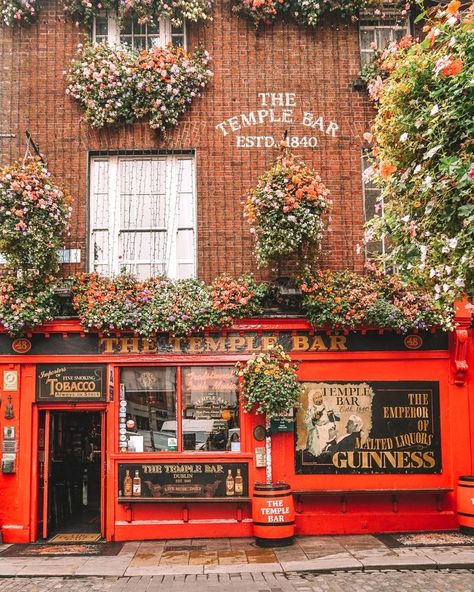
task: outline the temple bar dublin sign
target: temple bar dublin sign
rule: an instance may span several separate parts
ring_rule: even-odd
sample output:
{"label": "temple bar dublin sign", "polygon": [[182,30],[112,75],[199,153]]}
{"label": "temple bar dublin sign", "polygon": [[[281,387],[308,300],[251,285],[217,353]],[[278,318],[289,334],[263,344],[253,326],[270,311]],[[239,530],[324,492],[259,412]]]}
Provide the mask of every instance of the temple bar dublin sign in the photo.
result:
{"label": "temple bar dublin sign", "polygon": [[435,382],[304,382],[305,392],[301,407],[296,413],[296,470],[297,474],[366,473],[441,473],[441,463],[439,403],[439,384]]}
{"label": "temple bar dublin sign", "polygon": [[143,355],[164,354],[219,354],[252,353],[267,350],[269,346],[280,345],[287,351],[295,355],[302,353],[316,353],[320,354],[365,351],[424,351],[448,349],[448,335],[444,332],[423,332],[405,335],[386,330],[382,335],[376,330],[369,330],[364,332],[349,332],[343,335],[335,331],[330,332],[320,331],[267,331],[239,333],[235,331],[183,337],[175,337],[163,334],[150,338],[144,338],[122,334],[118,336],[99,336],[95,334],[52,334],[46,339],[40,334],[33,334],[29,339],[23,338],[21,352],[15,345],[15,341],[6,335],[0,335],[0,355],[94,355],[98,354],[111,355],[139,354]]}
{"label": "temple bar dublin sign", "polygon": [[248,497],[248,465],[244,463],[191,463],[169,463],[119,464],[119,498],[230,498]]}
{"label": "temple bar dublin sign", "polygon": [[37,382],[36,401],[60,401],[64,402],[77,401],[94,401],[105,400],[105,366],[101,365],[39,365],[37,368]]}

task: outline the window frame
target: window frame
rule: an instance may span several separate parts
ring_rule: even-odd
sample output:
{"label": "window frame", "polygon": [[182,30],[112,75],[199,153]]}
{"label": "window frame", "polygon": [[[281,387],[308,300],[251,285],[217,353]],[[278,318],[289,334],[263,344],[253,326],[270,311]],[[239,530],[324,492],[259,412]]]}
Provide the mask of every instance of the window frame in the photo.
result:
{"label": "window frame", "polygon": [[[375,216],[384,217],[384,203],[381,190],[378,186],[372,185],[370,181],[365,181],[364,176],[365,171],[370,165],[369,156],[370,158],[370,151],[362,149],[361,154],[361,174],[362,188],[362,202],[364,218],[364,225]],[[365,258],[368,259],[374,255],[385,255],[387,251],[386,237],[383,234],[379,241],[372,241],[373,246],[380,244],[380,248],[375,248],[369,249],[369,244],[366,243],[364,248],[365,252]],[[374,205],[379,201],[381,208],[379,214],[374,210],[371,217],[367,217],[368,209],[367,200],[369,191],[373,194],[377,193],[378,195],[374,201]]]}
{"label": "window frame", "polygon": [[[401,9],[395,8],[389,5],[382,5],[380,9],[382,13],[381,15],[375,15],[373,10],[362,10],[358,21],[359,51],[359,57],[361,69],[363,69],[368,65],[363,62],[363,55],[373,55],[375,50],[363,45],[362,38],[362,33],[370,30],[373,34],[373,42],[377,43],[377,30],[388,29],[391,33],[391,38],[389,42],[393,41],[397,39],[395,33],[398,29],[406,31],[403,36],[412,34],[412,24],[409,13],[404,17]],[[385,48],[377,46],[376,50],[382,50]],[[384,25],[384,21],[392,23]],[[370,21],[377,24],[368,24]],[[395,26],[392,21],[396,21]]]}
{"label": "window frame", "polygon": [[243,425],[244,409],[244,403],[240,394],[239,381],[236,377],[236,388],[237,406],[239,413],[240,451],[224,450],[184,450],[183,427],[183,401],[185,393],[183,391],[183,370],[187,368],[200,367],[226,367],[232,370],[235,365],[235,360],[196,361],[190,360],[183,363],[173,363],[170,359],[170,363],[156,363],[150,362],[134,363],[130,362],[117,364],[113,367],[117,377],[117,385],[114,399],[120,403],[120,391],[121,371],[125,368],[150,367],[165,368],[174,368],[176,372],[176,426],[177,450],[162,451],[120,452],[120,405],[115,406],[117,411],[113,414],[116,452],[131,461],[138,460],[142,456],[164,459],[172,459],[177,455],[182,456],[193,455],[204,459],[224,454],[231,457],[247,454],[245,430]]}
{"label": "window frame", "polygon": [[[198,236],[197,217],[197,185],[196,152],[192,150],[168,150],[166,151],[124,151],[90,152],[88,161],[87,206],[87,239],[86,243],[87,251],[87,268],[89,272],[96,272],[96,265],[107,268],[106,276],[112,277],[119,274],[122,267],[127,265],[127,261],[119,259],[120,241],[120,230],[119,226],[120,210],[120,196],[118,168],[119,159],[141,159],[145,160],[173,158],[176,164],[181,157],[191,161],[192,173],[191,185],[193,201],[192,208],[192,216],[193,226],[179,226],[179,211],[177,207],[177,199],[169,200],[172,206],[166,220],[174,219],[175,223],[171,239],[166,241],[165,258],[163,265],[165,269],[163,273],[172,279],[193,279],[197,278],[198,258],[198,251],[197,240]],[[112,208],[109,212],[109,227],[101,230],[109,232],[109,257],[102,263],[98,263],[95,258],[95,247],[92,233],[102,229],[93,226],[92,213],[94,183],[93,172],[93,163],[107,160],[109,164],[114,159],[115,171],[111,174],[116,183],[110,183],[110,170],[108,176],[108,194],[107,207]],[[193,234],[193,255],[192,259],[178,261],[178,231],[192,230]],[[179,264],[192,266],[191,274],[179,275]],[[160,262],[132,260],[128,264],[130,266],[149,263],[151,266]],[[171,232],[168,224],[163,230],[168,234]],[[177,191],[170,192],[171,197],[176,198]],[[176,173],[174,183],[176,189],[178,176]],[[114,186],[115,190],[110,189]]]}
{"label": "window frame", "polygon": [[[107,35],[106,42],[112,46],[122,45],[123,44],[120,38],[121,32],[117,13],[111,10],[105,10],[99,12],[96,16],[107,19]],[[186,22],[183,23],[183,33],[179,35],[173,32],[173,27],[170,20],[171,19],[163,18],[158,19],[159,25],[160,37],[161,39],[161,32],[163,32],[164,43],[156,46],[159,47],[166,47],[168,44],[173,43],[173,38],[178,37],[178,36],[183,38],[183,48],[187,49],[187,31]],[[91,41],[94,43],[98,42],[97,39],[97,17],[94,15],[91,28]],[[134,25],[137,21],[135,19],[133,23]],[[98,41],[103,42],[104,40]]]}

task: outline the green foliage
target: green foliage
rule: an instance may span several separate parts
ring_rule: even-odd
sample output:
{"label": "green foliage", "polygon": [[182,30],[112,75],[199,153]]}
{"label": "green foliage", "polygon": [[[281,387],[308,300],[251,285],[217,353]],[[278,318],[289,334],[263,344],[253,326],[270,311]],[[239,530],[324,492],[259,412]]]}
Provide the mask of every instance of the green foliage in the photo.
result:
{"label": "green foliage", "polygon": [[3,278],[0,288],[0,325],[11,335],[17,335],[53,319],[58,310],[58,304],[54,292],[55,286],[54,282],[40,285],[29,280],[23,280],[11,275]]}
{"label": "green foliage", "polygon": [[289,152],[285,150],[269,170],[261,176],[256,187],[252,189],[246,200],[244,212],[256,240],[255,253],[260,266],[266,265],[272,260],[278,260],[298,252],[301,259],[309,248],[317,249],[324,233],[327,215],[331,202],[328,196],[329,192],[322,182],[320,176]]}
{"label": "green foliage", "polygon": [[425,39],[397,52],[391,52],[387,79],[378,81],[373,97],[377,100],[378,110],[373,129],[375,161],[371,169],[381,187],[384,206],[384,218],[374,218],[367,227],[366,240],[385,236],[391,246],[382,263],[397,270],[403,278],[417,283],[426,290],[433,290],[437,299],[451,301],[474,288],[474,114],[474,43],[472,11],[460,23],[458,11],[460,3],[453,0],[446,9],[438,13],[438,21],[431,26]]}
{"label": "green foliage", "polygon": [[105,43],[81,46],[76,59],[72,62],[67,78],[67,85],[66,93],[81,103],[85,109],[84,120],[94,128],[120,124],[129,124],[139,119],[148,119],[151,128],[162,131],[177,124],[179,116],[185,112],[195,97],[199,96],[212,77],[212,72],[206,68],[210,60],[209,54],[200,47],[193,54],[188,54],[181,48],[161,48],[157,47],[139,52],[123,46],[112,47]]}
{"label": "green foliage", "polygon": [[401,282],[399,278],[382,274],[374,271],[364,276],[348,271],[333,272],[328,270],[322,271],[307,271],[301,281],[301,288],[304,294],[303,305],[304,312],[313,326],[318,327],[345,328],[371,327],[396,329],[404,332],[415,329],[423,330],[435,326],[448,330],[452,330],[454,310],[452,306],[443,304],[420,289]]}
{"label": "green foliage", "polygon": [[240,388],[244,403],[244,410],[249,413],[254,410],[257,414],[265,414],[268,419],[286,415],[297,406],[303,389],[297,378],[296,371],[296,364],[292,362],[290,356],[286,354],[281,346],[278,345],[253,356],[244,364],[237,362],[235,374],[241,378]]}
{"label": "green foliage", "polygon": [[55,274],[59,267],[59,250],[63,243],[64,234],[69,228],[70,208],[68,204],[71,199],[54,182],[45,164],[38,160],[29,159],[23,164],[16,164],[0,171],[0,251],[4,256],[9,269],[19,273],[24,277],[40,280]]}
{"label": "green foliage", "polygon": [[142,336],[147,337],[159,332],[168,332],[179,337],[206,329],[231,325],[236,318],[255,315],[261,312],[261,302],[266,292],[266,285],[257,285],[249,275],[234,280],[224,275],[218,278],[209,286],[198,280],[191,279],[174,281],[164,277],[158,277],[139,282],[126,273],[110,279],[96,274],[81,274],[75,277],[72,288],[74,296],[73,304],[80,316],[81,324],[88,330],[95,329],[106,333],[117,330],[130,330]]}
{"label": "green foliage", "polygon": [[339,16],[345,18],[351,17],[357,14],[361,9],[371,3],[367,0],[255,0],[234,0],[233,10],[238,13],[248,17],[254,22],[256,27],[262,24],[270,24],[279,18],[290,18],[303,25],[310,26],[315,26],[323,15],[329,13],[335,13]]}

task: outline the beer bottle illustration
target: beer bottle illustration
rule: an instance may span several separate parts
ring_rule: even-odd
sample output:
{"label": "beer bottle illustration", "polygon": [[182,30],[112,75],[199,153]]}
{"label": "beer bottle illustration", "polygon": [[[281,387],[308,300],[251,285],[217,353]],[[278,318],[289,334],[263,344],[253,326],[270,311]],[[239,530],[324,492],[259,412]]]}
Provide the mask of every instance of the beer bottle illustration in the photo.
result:
{"label": "beer bottle illustration", "polygon": [[136,468],[135,473],[133,480],[133,490],[132,495],[135,497],[140,497],[141,495],[141,477],[140,479],[138,468],[137,470]]}
{"label": "beer bottle illustration", "polygon": [[124,497],[132,497],[133,487],[133,483],[130,474],[129,470],[127,468],[126,473],[126,475],[124,479],[123,487],[123,491]]}
{"label": "beer bottle illustration", "polygon": [[228,472],[226,480],[226,496],[233,496],[235,492],[235,486],[234,479],[232,475],[231,469],[228,469]]}
{"label": "beer bottle illustration", "polygon": [[243,479],[241,473],[241,469],[238,468],[237,471],[234,484],[235,495],[238,496],[242,496],[243,494]]}

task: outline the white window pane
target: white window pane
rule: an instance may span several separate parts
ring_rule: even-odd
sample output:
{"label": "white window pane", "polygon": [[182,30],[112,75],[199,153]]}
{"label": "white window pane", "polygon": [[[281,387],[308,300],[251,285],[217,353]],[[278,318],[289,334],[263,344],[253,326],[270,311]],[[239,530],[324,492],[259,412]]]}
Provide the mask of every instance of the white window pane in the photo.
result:
{"label": "white window pane", "polygon": [[361,30],[360,35],[361,48],[364,49],[369,49],[371,44],[374,40],[375,39],[374,32],[373,30]]}
{"label": "white window pane", "polygon": [[164,264],[139,263],[141,264],[125,264],[120,268],[125,270],[140,280],[143,280],[153,276],[161,275],[165,275],[165,268]]}
{"label": "white window pane", "polygon": [[185,263],[182,263],[178,264],[178,269],[177,278],[180,279],[190,279],[195,277],[195,269],[194,264]]}
{"label": "white window pane", "polygon": [[193,161],[190,159],[179,159],[178,162],[178,177],[179,181],[178,192],[193,193]]}
{"label": "white window pane", "polygon": [[121,229],[162,229],[166,227],[166,213],[164,201],[164,196],[143,194],[135,195],[126,195],[121,195],[121,209],[120,213],[121,219]]}
{"label": "white window pane", "polygon": [[89,260],[91,269],[117,273],[124,268],[141,277],[163,274],[167,270],[172,277],[193,277],[195,273],[195,215],[194,162],[192,158],[170,154],[135,158],[115,156],[91,160],[89,240],[90,248]]}
{"label": "white window pane", "polygon": [[91,246],[93,257],[94,263],[104,263],[108,262],[109,254],[109,231],[96,231],[92,233]]}
{"label": "white window pane", "polygon": [[93,271],[101,275],[110,275],[110,270],[108,265],[93,264]]}
{"label": "white window pane", "polygon": [[154,262],[158,260],[163,261],[165,257],[166,239],[166,232],[122,232],[119,238],[119,255],[124,262],[139,261],[143,261]]}
{"label": "white window pane", "polygon": [[93,161],[91,169],[91,193],[90,200],[91,228],[108,228],[109,224],[109,169],[107,161]]}
{"label": "white window pane", "polygon": [[178,228],[190,228],[194,227],[194,205],[193,194],[180,194],[178,202]]}
{"label": "white window pane", "polygon": [[177,240],[177,257],[178,263],[192,261],[194,258],[194,230],[182,230],[178,231]]}
{"label": "white window pane", "polygon": [[95,31],[96,37],[104,37],[106,38],[108,34],[108,21],[107,16],[103,15],[105,16],[97,16],[95,20]]}
{"label": "white window pane", "polygon": [[379,48],[383,48],[393,39],[392,30],[388,28],[382,28],[384,29],[379,29],[376,31],[377,43],[377,47]]}

